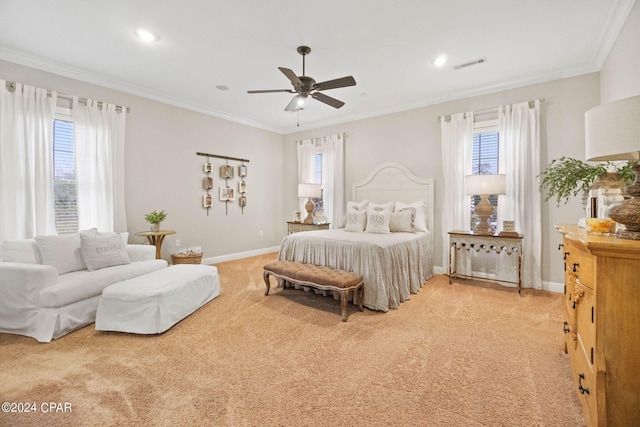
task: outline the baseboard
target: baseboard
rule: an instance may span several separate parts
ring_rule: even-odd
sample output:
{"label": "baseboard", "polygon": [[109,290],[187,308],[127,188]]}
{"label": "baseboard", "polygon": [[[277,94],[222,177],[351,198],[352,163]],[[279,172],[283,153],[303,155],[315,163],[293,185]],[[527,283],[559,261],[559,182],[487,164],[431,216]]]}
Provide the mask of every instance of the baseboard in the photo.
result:
{"label": "baseboard", "polygon": [[206,258],[201,261],[202,264],[213,264],[230,261],[256,256],[279,251],[280,246],[275,246],[277,247],[265,248],[243,252],[231,254],[224,255],[215,257]]}
{"label": "baseboard", "polygon": [[[542,290],[557,293],[564,293],[564,283],[552,282],[546,281],[542,281]],[[493,280],[495,276],[484,273],[478,272],[473,273],[476,277],[486,279]],[[435,275],[440,275],[445,274],[443,268],[440,266],[434,266],[433,270]],[[514,287],[517,285],[505,282],[504,286]]]}

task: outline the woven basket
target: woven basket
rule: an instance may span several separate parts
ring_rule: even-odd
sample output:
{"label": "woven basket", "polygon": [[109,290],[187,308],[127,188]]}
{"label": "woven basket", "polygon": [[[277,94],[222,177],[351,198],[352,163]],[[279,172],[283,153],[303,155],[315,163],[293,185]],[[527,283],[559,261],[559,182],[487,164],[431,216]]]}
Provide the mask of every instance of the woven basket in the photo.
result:
{"label": "woven basket", "polygon": [[172,254],[171,256],[173,265],[180,264],[201,264],[202,254],[186,255],[182,255]]}

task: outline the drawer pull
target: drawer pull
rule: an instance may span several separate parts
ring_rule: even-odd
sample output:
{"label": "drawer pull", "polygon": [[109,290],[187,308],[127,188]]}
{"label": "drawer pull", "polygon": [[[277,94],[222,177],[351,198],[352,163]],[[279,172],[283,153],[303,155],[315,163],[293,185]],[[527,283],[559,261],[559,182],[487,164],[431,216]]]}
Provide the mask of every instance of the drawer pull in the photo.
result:
{"label": "drawer pull", "polygon": [[566,333],[570,332],[570,328],[568,326],[568,322],[565,321],[563,327],[563,332]]}
{"label": "drawer pull", "polygon": [[582,386],[581,382],[585,377],[583,373],[582,373],[580,374],[579,375],[579,379],[578,388],[580,393],[583,394],[590,394],[589,388],[586,388]]}
{"label": "drawer pull", "polygon": [[579,263],[574,263],[573,266],[572,270],[575,274],[577,271],[578,266],[579,268]]}
{"label": "drawer pull", "polygon": [[561,242],[558,247],[558,250],[561,250],[563,248],[563,244]]}

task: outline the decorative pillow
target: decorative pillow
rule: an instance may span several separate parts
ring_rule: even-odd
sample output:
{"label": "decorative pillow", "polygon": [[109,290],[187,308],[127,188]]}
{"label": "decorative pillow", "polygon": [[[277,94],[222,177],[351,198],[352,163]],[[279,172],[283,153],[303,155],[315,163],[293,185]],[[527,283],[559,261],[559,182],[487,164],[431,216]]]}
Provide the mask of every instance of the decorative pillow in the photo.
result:
{"label": "decorative pillow", "polygon": [[0,257],[3,261],[8,262],[31,263],[41,263],[39,250],[34,239],[22,239],[18,240],[4,240],[2,243]]}
{"label": "decorative pillow", "polygon": [[367,219],[365,232],[370,233],[389,233],[390,229],[389,225],[392,212],[390,209],[384,209],[380,207],[367,207]]}
{"label": "decorative pillow", "polygon": [[366,210],[360,210],[352,208],[345,214],[345,220],[346,224],[345,227],[345,231],[356,232],[360,232],[364,231],[366,223],[367,218],[367,214]]}
{"label": "decorative pillow", "polygon": [[416,210],[415,208],[411,207],[406,207],[397,212],[392,213],[391,216],[389,226],[391,232],[407,232],[412,233],[415,231],[413,226]]}
{"label": "decorative pillow", "polygon": [[370,202],[367,206],[368,209],[370,207],[387,209],[393,212],[395,207],[395,201],[389,201],[391,202],[379,203]]}
{"label": "decorative pillow", "polygon": [[80,242],[80,235],[76,233],[68,235],[54,235],[36,236],[35,240],[39,249],[42,259],[42,264],[53,266],[58,272],[58,274],[63,274],[68,272],[86,269],[86,265],[82,254]]}
{"label": "decorative pillow", "polygon": [[123,238],[119,233],[92,234],[80,234],[82,255],[89,271],[94,271],[102,268],[131,263]]}
{"label": "decorative pillow", "polygon": [[359,211],[366,211],[366,208],[369,202],[368,200],[365,200],[361,202],[349,201],[347,203],[346,212],[344,217],[343,220],[342,228],[345,228],[347,224],[347,216],[349,212],[351,209],[355,209]]}
{"label": "decorative pillow", "polygon": [[424,200],[420,200],[410,204],[406,204],[398,201],[395,206],[395,211],[398,212],[407,207],[412,207],[416,209],[416,212],[414,220],[414,231],[418,231],[427,232],[426,215],[425,211],[426,207],[426,204]]}

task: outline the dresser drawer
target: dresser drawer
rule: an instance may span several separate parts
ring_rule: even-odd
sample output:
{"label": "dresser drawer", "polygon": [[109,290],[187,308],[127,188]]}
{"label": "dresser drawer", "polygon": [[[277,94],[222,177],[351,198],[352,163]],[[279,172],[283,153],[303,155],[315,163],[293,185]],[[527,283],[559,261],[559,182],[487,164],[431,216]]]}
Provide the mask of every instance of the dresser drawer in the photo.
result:
{"label": "dresser drawer", "polygon": [[596,369],[595,350],[596,341],[595,314],[595,295],[593,290],[585,286],[578,280],[575,284],[573,293],[575,306],[574,312],[575,320],[575,326],[578,342],[585,359],[588,361],[588,368],[594,373]]}
{"label": "dresser drawer", "polygon": [[569,352],[572,367],[573,381],[578,397],[583,407],[585,420],[587,426],[593,426],[597,425],[597,407],[596,384],[596,374],[590,370],[589,361],[583,357],[583,353],[579,350]]}
{"label": "dresser drawer", "polygon": [[594,257],[583,247],[571,242],[565,241],[564,246],[565,249],[568,254],[565,261],[566,265],[566,269],[575,274],[582,284],[594,290]]}

